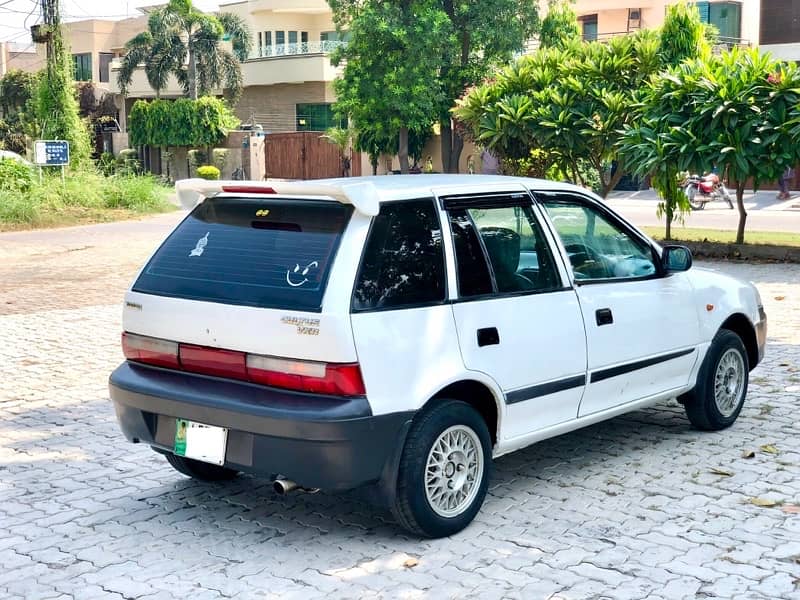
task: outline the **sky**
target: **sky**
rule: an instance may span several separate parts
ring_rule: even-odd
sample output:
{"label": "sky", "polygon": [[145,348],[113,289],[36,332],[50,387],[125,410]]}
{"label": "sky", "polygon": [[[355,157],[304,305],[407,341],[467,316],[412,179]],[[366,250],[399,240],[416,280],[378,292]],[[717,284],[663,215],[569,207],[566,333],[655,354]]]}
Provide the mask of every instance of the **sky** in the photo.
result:
{"label": "sky", "polygon": [[[118,19],[141,14],[135,9],[139,6],[146,6],[164,2],[167,0],[61,0],[61,13],[63,22],[82,20],[92,18],[101,18]],[[0,0],[0,41],[8,41],[26,46],[31,43],[29,31],[31,25],[41,22],[40,15],[40,2],[36,0]],[[204,11],[217,10],[219,4],[214,0],[195,0],[193,4]]]}

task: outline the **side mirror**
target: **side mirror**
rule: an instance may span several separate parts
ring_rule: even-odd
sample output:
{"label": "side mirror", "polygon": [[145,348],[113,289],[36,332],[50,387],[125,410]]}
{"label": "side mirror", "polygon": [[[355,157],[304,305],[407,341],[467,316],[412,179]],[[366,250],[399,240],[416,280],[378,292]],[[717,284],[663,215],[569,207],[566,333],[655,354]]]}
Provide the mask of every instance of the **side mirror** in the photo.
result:
{"label": "side mirror", "polygon": [[662,261],[663,268],[666,273],[675,272],[683,272],[689,270],[692,265],[692,257],[691,252],[687,247],[678,245],[669,245],[664,247],[663,246]]}

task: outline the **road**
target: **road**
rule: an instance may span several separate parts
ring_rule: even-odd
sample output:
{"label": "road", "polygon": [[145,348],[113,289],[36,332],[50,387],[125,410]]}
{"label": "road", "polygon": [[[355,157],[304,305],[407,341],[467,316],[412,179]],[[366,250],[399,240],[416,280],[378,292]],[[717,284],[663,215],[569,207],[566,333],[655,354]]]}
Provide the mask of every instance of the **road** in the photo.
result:
{"label": "road", "polygon": [[[120,298],[139,266],[180,215],[176,213],[142,221],[40,232],[0,234],[0,598],[96,598],[149,600],[243,598],[516,598],[528,600],[727,598],[800,599],[800,427],[796,416],[800,384],[800,265],[710,263],[706,265],[757,282],[770,318],[768,357],[752,374],[749,398],[738,423],[722,433],[693,431],[676,403],[669,402],[550,440],[497,460],[486,503],[473,525],[453,538],[432,541],[409,538],[386,513],[363,503],[356,494],[274,494],[267,480],[245,476],[227,484],[203,484],[182,477],[148,448],[127,443],[117,427],[107,391],[107,375],[120,361]],[[776,503],[757,507],[753,499]]]}
{"label": "road", "polygon": [[[778,201],[775,196],[775,192],[747,192],[745,196],[745,207],[748,214],[746,225],[747,230],[754,231],[800,233],[800,195],[796,194],[788,201]],[[655,192],[651,190],[642,192],[613,192],[606,201],[611,206],[635,224],[642,226],[664,226],[664,220],[656,217],[656,208],[659,200]],[[708,203],[703,210],[691,212],[685,219],[685,227],[736,230],[738,223],[738,211],[729,209],[724,202]]]}

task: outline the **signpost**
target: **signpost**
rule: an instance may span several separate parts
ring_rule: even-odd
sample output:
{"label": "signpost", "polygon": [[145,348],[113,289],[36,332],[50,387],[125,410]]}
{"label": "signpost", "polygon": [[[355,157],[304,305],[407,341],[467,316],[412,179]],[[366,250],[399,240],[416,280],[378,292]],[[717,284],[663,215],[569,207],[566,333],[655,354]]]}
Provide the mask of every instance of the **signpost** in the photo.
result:
{"label": "signpost", "polygon": [[34,161],[39,167],[39,175],[41,181],[41,166],[56,166],[61,167],[62,181],[64,180],[64,166],[69,164],[69,142],[62,140],[37,140],[34,144]]}

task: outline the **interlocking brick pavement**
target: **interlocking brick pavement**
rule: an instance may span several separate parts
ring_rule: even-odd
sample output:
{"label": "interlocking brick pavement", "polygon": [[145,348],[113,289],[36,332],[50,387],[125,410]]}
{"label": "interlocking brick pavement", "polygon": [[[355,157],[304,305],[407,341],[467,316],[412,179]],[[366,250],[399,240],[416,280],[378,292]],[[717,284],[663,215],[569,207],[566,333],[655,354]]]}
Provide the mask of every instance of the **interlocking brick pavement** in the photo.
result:
{"label": "interlocking brick pavement", "polygon": [[[152,599],[283,598],[618,598],[800,598],[800,515],[782,510],[800,503],[800,428],[796,418],[800,388],[800,267],[793,265],[706,264],[758,284],[770,319],[768,358],[752,373],[750,395],[739,421],[729,430],[710,434],[692,430],[674,401],[571,433],[499,459],[484,508],[470,528],[450,539],[419,541],[403,533],[388,514],[365,504],[355,493],[274,495],[267,480],[244,476],[225,484],[200,484],[178,474],[148,448],[127,443],[118,430],[107,395],[106,376],[119,362],[120,297],[146,256],[181,215],[173,214],[142,222],[0,236],[0,598]],[[774,500],[779,506],[762,508],[748,502],[754,497]],[[767,444],[777,447],[778,455],[761,450]]]}

